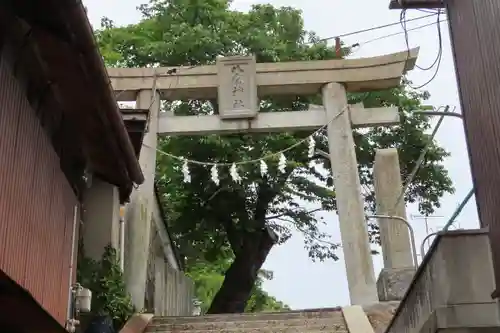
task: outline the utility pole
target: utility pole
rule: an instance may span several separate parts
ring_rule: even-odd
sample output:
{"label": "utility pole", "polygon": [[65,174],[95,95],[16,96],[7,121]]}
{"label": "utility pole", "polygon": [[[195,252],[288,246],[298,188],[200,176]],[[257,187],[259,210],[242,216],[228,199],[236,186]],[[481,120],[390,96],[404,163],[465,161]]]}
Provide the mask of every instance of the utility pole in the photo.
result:
{"label": "utility pole", "polygon": [[[500,128],[500,94],[498,90],[500,83],[500,70],[499,66],[500,50],[498,39],[500,35],[500,0],[494,0],[390,0],[391,9],[414,8],[447,8],[448,21],[464,120],[465,131],[467,140],[476,200],[481,227],[488,227],[492,248],[493,262],[495,273],[496,285],[500,287],[500,221],[498,217],[500,213],[500,177],[494,176],[500,168],[500,151],[498,147]],[[500,290],[496,289],[491,295],[497,299],[500,295]]]}
{"label": "utility pole", "polygon": [[[410,214],[411,219],[414,220],[421,220],[423,219],[425,223],[426,233],[426,235],[428,235],[432,232],[434,232],[435,231],[429,228],[428,220],[431,219],[435,219],[444,218],[444,216],[440,216],[434,215],[432,216],[424,215]],[[429,247],[430,245],[430,240],[427,240],[427,243]]]}

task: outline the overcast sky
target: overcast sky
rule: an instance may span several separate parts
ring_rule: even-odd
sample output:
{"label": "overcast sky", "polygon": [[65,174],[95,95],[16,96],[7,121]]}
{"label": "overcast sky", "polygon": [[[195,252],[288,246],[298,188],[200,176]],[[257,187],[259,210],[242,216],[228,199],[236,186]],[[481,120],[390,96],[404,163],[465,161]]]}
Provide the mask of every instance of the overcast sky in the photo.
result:
{"label": "overcast sky", "polygon": [[[336,262],[312,263],[304,249],[301,237],[297,235],[284,245],[273,249],[264,267],[274,271],[274,279],[265,284],[266,290],[295,309],[338,306],[347,305],[349,301],[343,259]],[[272,0],[264,1],[234,0],[233,8],[244,11],[248,10],[252,4],[270,3],[276,6],[291,6],[302,10],[307,30],[313,30],[323,37],[333,36],[399,21],[399,11],[389,11],[388,6],[389,0]],[[456,193],[442,199],[442,207],[428,223],[431,233],[443,226],[461,201],[472,187],[469,165],[462,123],[459,118],[446,118],[436,138],[453,155],[445,162],[456,187]],[[443,33],[443,54],[442,63],[436,78],[426,88],[431,94],[430,103],[436,106],[449,104],[460,110],[454,67],[451,53],[447,23],[441,24]],[[102,16],[110,17],[118,25],[134,23],[141,19],[136,7],[147,0],[84,0],[92,24],[97,28]],[[392,27],[382,29],[345,38],[346,45],[361,43],[361,48],[352,57],[368,57],[406,50],[405,40],[403,34],[362,45],[364,41],[402,31],[401,27],[397,25]],[[419,65],[424,68],[433,62],[438,51],[437,25],[409,32],[410,47],[420,46]],[[471,200],[456,222],[462,228],[476,228],[478,224],[475,200]],[[418,213],[415,207],[408,206],[408,215],[416,232],[418,249],[426,233],[426,227],[423,219],[414,218]],[[337,216],[333,213],[323,214],[329,223],[327,230],[336,242],[340,242]],[[415,69],[410,76],[416,86],[423,84],[432,76],[433,72]],[[433,17],[408,23],[408,29],[433,22],[437,18]],[[382,265],[381,256],[375,256],[374,261],[377,277]],[[407,18],[427,15],[417,11],[408,11]]]}

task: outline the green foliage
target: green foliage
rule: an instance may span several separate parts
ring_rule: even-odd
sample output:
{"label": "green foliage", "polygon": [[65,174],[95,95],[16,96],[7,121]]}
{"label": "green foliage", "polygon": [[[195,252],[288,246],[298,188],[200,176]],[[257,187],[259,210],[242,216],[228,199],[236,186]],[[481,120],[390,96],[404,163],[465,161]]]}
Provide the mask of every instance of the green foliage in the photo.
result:
{"label": "green foliage", "polygon": [[[158,155],[157,173],[158,185],[170,228],[188,267],[200,260],[211,262],[234,255],[241,255],[242,244],[253,239],[264,226],[270,226],[280,237],[280,243],[287,242],[294,230],[304,234],[305,246],[312,259],[337,258],[335,252],[337,247],[320,228],[325,222],[313,213],[319,210],[336,211],[335,189],[332,185],[329,162],[318,158],[317,162],[325,167],[326,171],[321,172],[308,168],[307,143],[287,152],[288,165],[285,175],[276,171],[276,159],[268,160],[269,176],[262,178],[256,164],[241,167],[242,184],[235,184],[230,178],[228,170],[220,170],[220,185],[216,186],[210,179],[210,167],[191,165],[192,182],[187,184],[182,182],[181,163],[163,155]],[[270,5],[256,5],[247,13],[231,10],[228,0],[154,0],[140,7],[144,19],[138,23],[124,27],[114,27],[109,19],[96,35],[108,66],[150,67],[155,66],[174,66],[178,72],[188,72],[193,65],[213,64],[218,55],[255,54],[258,62],[271,62],[336,59],[335,49],[324,42],[320,42],[315,32],[305,31],[301,11],[288,7],[276,8]],[[378,127],[354,132],[361,181],[365,194],[367,212],[374,209],[374,196],[372,172],[375,150],[379,148],[395,147],[399,149],[403,177],[409,174],[428,140],[429,118],[414,113],[429,96],[427,92],[416,92],[403,86],[385,91],[348,95],[350,102],[363,102],[366,107],[398,106],[401,117],[401,125],[391,127]],[[171,154],[205,162],[228,162],[253,160],[289,147],[311,134],[302,132],[269,134],[186,137],[161,138],[159,148]],[[421,214],[432,214],[443,194],[453,192],[452,183],[442,163],[448,153],[434,142],[421,168],[405,196],[406,202],[417,202]],[[305,110],[311,102],[317,103],[322,99],[317,96],[270,96],[261,101],[261,112],[273,112]],[[189,100],[176,103],[169,101],[163,105],[181,115],[217,114],[217,101]],[[324,132],[317,137],[317,148],[328,151],[327,139]],[[378,228],[370,222],[371,240],[377,242]],[[342,54],[347,55],[350,49],[342,48]]]}
{"label": "green foliage", "polygon": [[265,292],[262,287],[264,279],[272,279],[272,272],[261,270],[259,276],[256,281],[250,298],[247,303],[246,312],[274,312],[281,311],[290,310],[289,306],[278,300],[274,297]]}
{"label": "green foliage", "polygon": [[[201,307],[202,313],[206,313],[215,295],[220,288],[224,279],[224,273],[229,267],[231,263],[231,259],[220,259],[212,263],[199,261],[191,265],[186,273],[195,282],[195,290],[197,299],[201,302]],[[288,310],[289,307],[276,299],[263,290],[262,284],[265,279],[269,280],[272,279],[272,272],[261,270],[255,284],[250,298],[247,304],[246,312],[263,312]]]}
{"label": "green foliage", "polygon": [[92,303],[91,314],[98,316],[109,316],[113,321],[114,328],[118,331],[135,311],[129,295],[126,290],[122,273],[120,268],[116,251],[110,244],[105,249],[101,261],[95,261],[85,256],[83,246],[80,246],[77,270],[77,281],[92,291]]}

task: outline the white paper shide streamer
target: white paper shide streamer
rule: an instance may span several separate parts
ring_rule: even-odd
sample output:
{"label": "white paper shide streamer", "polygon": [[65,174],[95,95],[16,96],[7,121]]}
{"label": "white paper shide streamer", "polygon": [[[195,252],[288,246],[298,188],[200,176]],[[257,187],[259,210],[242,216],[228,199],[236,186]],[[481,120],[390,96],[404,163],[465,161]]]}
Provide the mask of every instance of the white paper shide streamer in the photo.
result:
{"label": "white paper shide streamer", "polygon": [[267,175],[268,171],[268,167],[265,161],[263,160],[261,160],[260,163],[260,172],[262,177],[265,177]]}
{"label": "white paper shide streamer", "polygon": [[313,136],[311,136],[309,137],[308,154],[308,158],[310,159],[309,164],[309,168],[314,168],[315,163],[314,162],[312,159],[315,153],[315,147],[316,143]]}
{"label": "white paper shide streamer", "polygon": [[211,180],[217,185],[219,185],[220,182],[218,174],[218,170],[216,165],[213,165],[211,169]]}
{"label": "white paper shide streamer", "polygon": [[237,183],[241,183],[242,179],[238,172],[238,171],[237,167],[235,163],[233,163],[230,169],[230,174],[233,181]]}
{"label": "white paper shide streamer", "polygon": [[309,138],[308,153],[308,157],[311,158],[314,156],[315,151],[315,147],[316,143],[313,136],[310,136]]}
{"label": "white paper shide streamer", "polygon": [[[309,168],[314,168],[315,164],[312,158],[314,157],[315,153],[316,142],[313,136],[311,135],[308,140],[308,153],[307,155],[310,160],[309,164]],[[189,161],[185,158],[175,157],[182,160],[183,162],[181,170],[183,175],[183,181],[186,183],[191,183],[192,179],[190,172],[189,165]],[[242,183],[242,178],[238,169],[237,163],[232,163],[229,172],[231,177],[234,182],[238,183]],[[220,181],[219,176],[218,167],[224,164],[213,164],[210,170],[211,177],[211,181],[217,185],[220,185]],[[279,157],[277,168],[279,173],[286,174],[287,161],[286,157],[282,151]],[[260,165],[260,174],[263,178],[267,176],[269,171],[267,163],[263,158],[254,162],[259,161]],[[207,164],[201,162],[197,162],[193,161],[193,163]]]}
{"label": "white paper shide streamer", "polygon": [[183,159],[184,161],[182,166],[183,180],[186,183],[190,183],[191,181],[191,177],[187,160],[185,159]]}
{"label": "white paper shide streamer", "polygon": [[282,153],[281,153],[278,164],[278,170],[279,172],[284,174],[286,171],[287,161],[285,155]]}

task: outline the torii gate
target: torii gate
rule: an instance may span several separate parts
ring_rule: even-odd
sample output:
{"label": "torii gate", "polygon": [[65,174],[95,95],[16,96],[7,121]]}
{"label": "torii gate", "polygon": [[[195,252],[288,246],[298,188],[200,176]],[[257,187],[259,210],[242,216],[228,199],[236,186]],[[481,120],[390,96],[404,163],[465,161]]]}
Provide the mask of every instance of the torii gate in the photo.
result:
{"label": "torii gate", "polygon": [[[137,308],[142,308],[144,303],[151,215],[153,204],[153,191],[156,157],[157,135],[191,135],[224,134],[239,132],[314,130],[328,123],[327,130],[331,163],[337,196],[337,205],[351,304],[368,304],[378,301],[375,280],[356,159],[352,128],[395,125],[399,122],[398,107],[366,109],[359,104],[348,107],[346,92],[355,92],[388,89],[398,86],[404,73],[414,67],[418,53],[418,49],[383,56],[361,59],[266,63],[256,64],[254,57],[239,56],[219,58],[216,65],[194,67],[187,70],[168,68],[109,68],[108,72],[118,99],[122,101],[137,101],[136,109],[150,109],[149,124],[140,156],[140,161],[146,180],[132,195],[127,214],[127,237],[125,257],[125,276],[128,289]],[[321,91],[323,98],[323,107],[302,111],[258,113],[258,97],[273,95],[296,95],[313,94]],[[175,116],[168,112],[159,114],[162,95],[171,100],[190,99],[219,99],[219,115]],[[240,89],[234,89],[232,81],[235,69],[239,72]]]}

